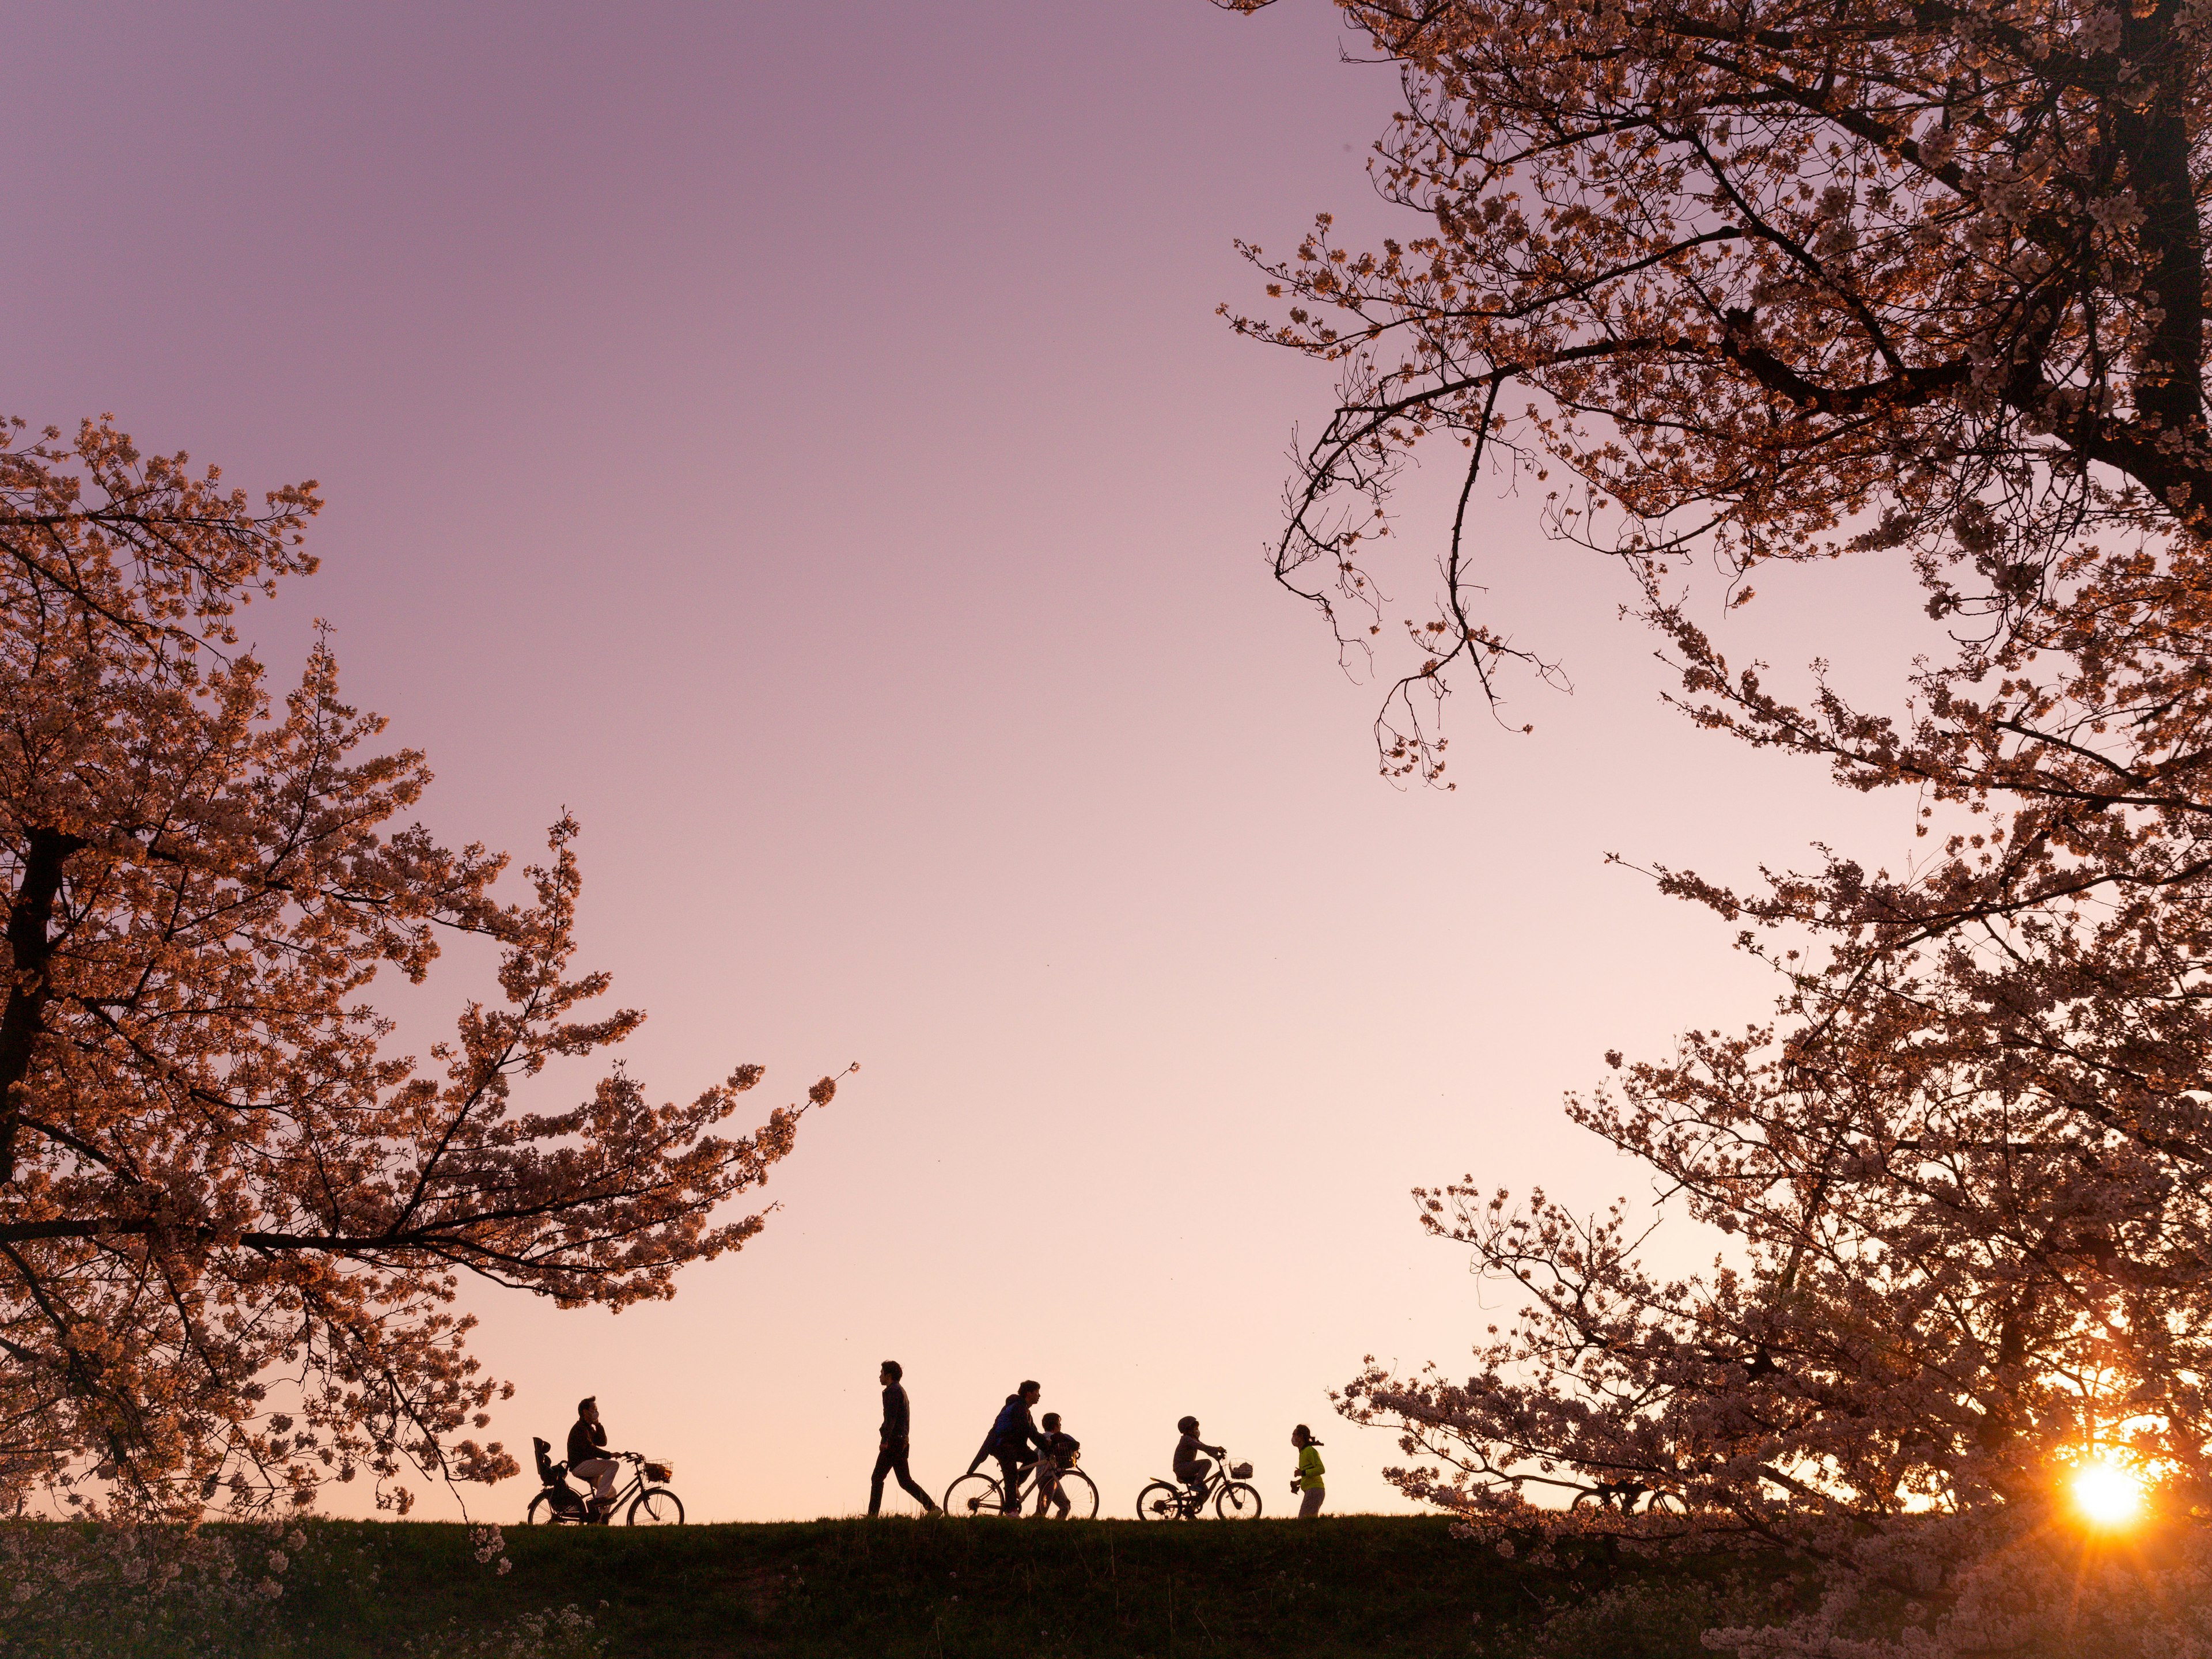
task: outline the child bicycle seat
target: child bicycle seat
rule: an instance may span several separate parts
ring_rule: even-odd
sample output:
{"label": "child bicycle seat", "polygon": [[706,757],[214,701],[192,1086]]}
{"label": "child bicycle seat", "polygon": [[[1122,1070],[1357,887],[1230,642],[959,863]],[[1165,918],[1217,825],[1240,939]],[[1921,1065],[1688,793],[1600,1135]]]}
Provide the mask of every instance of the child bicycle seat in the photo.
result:
{"label": "child bicycle seat", "polygon": [[585,1499],[568,1484],[567,1463],[551,1461],[550,1443],[533,1436],[532,1445],[538,1474],[556,1508],[565,1513],[581,1513]]}

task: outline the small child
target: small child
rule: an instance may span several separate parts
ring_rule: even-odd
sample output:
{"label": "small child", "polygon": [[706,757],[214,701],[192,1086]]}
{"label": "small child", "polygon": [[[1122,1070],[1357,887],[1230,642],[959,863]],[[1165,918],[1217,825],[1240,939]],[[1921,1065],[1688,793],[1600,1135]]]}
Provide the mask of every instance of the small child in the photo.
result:
{"label": "small child", "polygon": [[1322,1505],[1325,1491],[1325,1468],[1317,1449],[1322,1443],[1314,1437],[1307,1425],[1298,1424],[1292,1431],[1291,1438],[1293,1447],[1298,1449],[1298,1471],[1290,1484],[1292,1493],[1304,1493],[1298,1517],[1304,1519],[1316,1518]]}
{"label": "small child", "polygon": [[1199,1438],[1200,1421],[1194,1416],[1184,1416],[1177,1424],[1180,1437],[1176,1448],[1172,1468],[1176,1479],[1183,1482],[1201,1499],[1205,1494],[1211,1462],[1198,1454],[1203,1452],[1216,1459],[1225,1455],[1223,1447],[1206,1444]]}
{"label": "small child", "polygon": [[1041,1418],[1042,1438],[1038,1447],[1036,1470],[1036,1507],[1032,1518],[1043,1517],[1048,1500],[1057,1507],[1057,1519],[1067,1519],[1072,1504],[1058,1476],[1073,1467],[1079,1455],[1079,1441],[1062,1431],[1060,1414],[1048,1412]]}

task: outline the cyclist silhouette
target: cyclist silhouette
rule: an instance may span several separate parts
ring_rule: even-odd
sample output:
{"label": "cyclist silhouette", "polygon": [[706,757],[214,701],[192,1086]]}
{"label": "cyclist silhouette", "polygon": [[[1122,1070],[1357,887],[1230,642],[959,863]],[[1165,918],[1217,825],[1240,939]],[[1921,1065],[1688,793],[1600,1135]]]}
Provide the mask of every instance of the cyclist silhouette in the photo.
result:
{"label": "cyclist silhouette", "polygon": [[579,1402],[577,1420],[572,1426],[568,1437],[567,1453],[569,1474],[593,1486],[592,1507],[596,1516],[604,1514],[611,1504],[620,1462],[607,1452],[607,1431],[601,1419],[595,1397],[586,1397]]}

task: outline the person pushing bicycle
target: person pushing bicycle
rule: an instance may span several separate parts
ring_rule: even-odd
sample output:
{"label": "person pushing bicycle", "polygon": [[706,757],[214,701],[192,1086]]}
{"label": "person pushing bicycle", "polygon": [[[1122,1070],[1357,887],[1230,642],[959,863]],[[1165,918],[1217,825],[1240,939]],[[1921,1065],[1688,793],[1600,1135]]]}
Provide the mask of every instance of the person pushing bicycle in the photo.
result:
{"label": "person pushing bicycle", "polygon": [[1017,1392],[1009,1395],[968,1468],[972,1474],[988,1457],[997,1460],[1001,1472],[1002,1513],[1018,1515],[1021,1480],[1033,1461],[1031,1450],[1045,1444],[1030,1413],[1041,1395],[1041,1385],[1033,1380],[1024,1380]]}

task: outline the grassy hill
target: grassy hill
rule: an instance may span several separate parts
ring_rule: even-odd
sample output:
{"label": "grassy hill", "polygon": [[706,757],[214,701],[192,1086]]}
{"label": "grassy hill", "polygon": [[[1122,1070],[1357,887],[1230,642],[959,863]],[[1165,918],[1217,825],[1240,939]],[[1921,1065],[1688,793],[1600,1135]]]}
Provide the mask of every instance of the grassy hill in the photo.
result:
{"label": "grassy hill", "polygon": [[[515,1528],[506,1534],[513,1571],[503,1577],[474,1560],[464,1528],[432,1524],[322,1523],[291,1574],[276,1615],[283,1647],[321,1659],[434,1654],[581,1653],[603,1638],[607,1659],[736,1659],[739,1656],[874,1656],[963,1659],[969,1656],[1381,1656],[1559,1654],[1565,1659],[1690,1659],[1728,1589],[1721,1566],[1653,1577],[1650,1570],[1592,1556],[1574,1571],[1528,1570],[1451,1536],[1441,1519],[1352,1516],[1318,1522],[1194,1523],[845,1521],[643,1530]],[[573,1605],[595,1622],[584,1641],[552,1635],[513,1646],[522,1616]]]}

